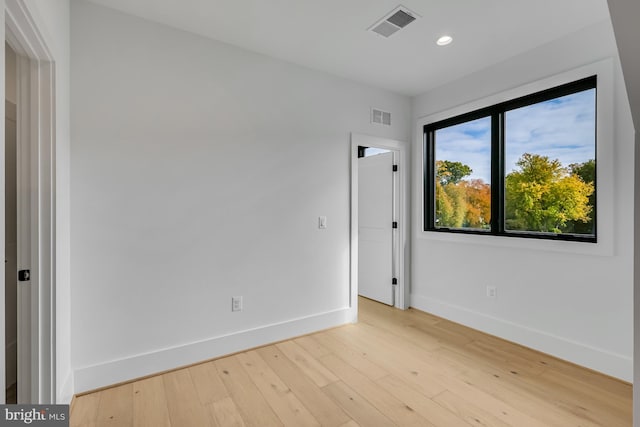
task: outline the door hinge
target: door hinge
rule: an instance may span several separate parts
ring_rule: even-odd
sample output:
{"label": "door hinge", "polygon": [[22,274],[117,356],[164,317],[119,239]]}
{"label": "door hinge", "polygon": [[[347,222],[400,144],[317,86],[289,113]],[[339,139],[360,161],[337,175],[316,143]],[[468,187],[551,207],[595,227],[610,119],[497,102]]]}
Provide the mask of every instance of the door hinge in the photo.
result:
{"label": "door hinge", "polygon": [[393,165],[393,172],[397,172],[398,170],[398,165]]}
{"label": "door hinge", "polygon": [[392,285],[396,285],[398,284],[397,279],[398,278],[392,278]]}
{"label": "door hinge", "polygon": [[30,270],[19,270],[18,275],[18,280],[21,281],[29,281],[30,279]]}
{"label": "door hinge", "polygon": [[398,227],[398,222],[394,221],[392,224],[392,228],[397,229]]}

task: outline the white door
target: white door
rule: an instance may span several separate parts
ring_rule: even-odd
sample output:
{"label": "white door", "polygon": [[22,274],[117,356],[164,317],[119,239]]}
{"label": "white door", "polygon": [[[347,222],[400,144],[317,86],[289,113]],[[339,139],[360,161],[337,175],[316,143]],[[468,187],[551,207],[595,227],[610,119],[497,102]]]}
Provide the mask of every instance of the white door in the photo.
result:
{"label": "white door", "polygon": [[358,213],[359,235],[358,258],[358,291],[360,295],[389,305],[393,305],[393,229],[393,152],[358,158]]}

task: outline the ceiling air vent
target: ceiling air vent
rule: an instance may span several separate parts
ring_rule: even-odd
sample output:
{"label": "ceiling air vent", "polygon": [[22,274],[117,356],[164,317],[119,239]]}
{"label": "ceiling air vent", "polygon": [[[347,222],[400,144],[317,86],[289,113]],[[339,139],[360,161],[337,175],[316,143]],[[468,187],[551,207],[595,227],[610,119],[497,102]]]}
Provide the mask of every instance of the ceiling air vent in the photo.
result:
{"label": "ceiling air vent", "polygon": [[374,108],[372,108],[371,113],[371,119],[372,123],[376,123],[389,126],[391,125],[391,113]]}
{"label": "ceiling air vent", "polygon": [[385,37],[389,37],[396,32],[405,27],[416,19],[418,15],[410,11],[406,8],[402,6],[399,6],[392,11],[369,28],[369,30]]}

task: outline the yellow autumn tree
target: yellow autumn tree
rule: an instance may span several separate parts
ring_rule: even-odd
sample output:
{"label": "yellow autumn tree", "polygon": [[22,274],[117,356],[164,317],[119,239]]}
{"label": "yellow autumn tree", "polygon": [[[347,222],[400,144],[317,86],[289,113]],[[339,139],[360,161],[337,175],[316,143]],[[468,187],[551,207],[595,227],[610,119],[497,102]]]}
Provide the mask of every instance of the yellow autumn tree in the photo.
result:
{"label": "yellow autumn tree", "polygon": [[551,160],[546,156],[535,154],[525,153],[517,162],[518,169],[508,174],[505,181],[506,225],[507,230],[520,230],[562,233],[569,222],[576,221],[587,222],[591,220],[592,207],[590,203],[590,197],[594,191],[594,184],[585,182],[576,173],[570,173],[570,169],[563,167],[559,160]]}

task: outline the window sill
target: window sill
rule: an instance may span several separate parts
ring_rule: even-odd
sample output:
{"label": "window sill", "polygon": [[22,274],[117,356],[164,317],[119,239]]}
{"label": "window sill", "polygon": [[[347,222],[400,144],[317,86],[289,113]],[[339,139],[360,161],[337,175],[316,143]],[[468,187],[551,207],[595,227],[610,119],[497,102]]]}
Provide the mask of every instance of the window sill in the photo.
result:
{"label": "window sill", "polygon": [[485,246],[552,252],[609,257],[614,255],[612,241],[603,237],[599,237],[597,243],[591,242],[560,240],[556,240],[511,236],[500,236],[483,234],[452,233],[444,231],[420,231],[417,236],[418,240],[458,243],[466,245]]}

